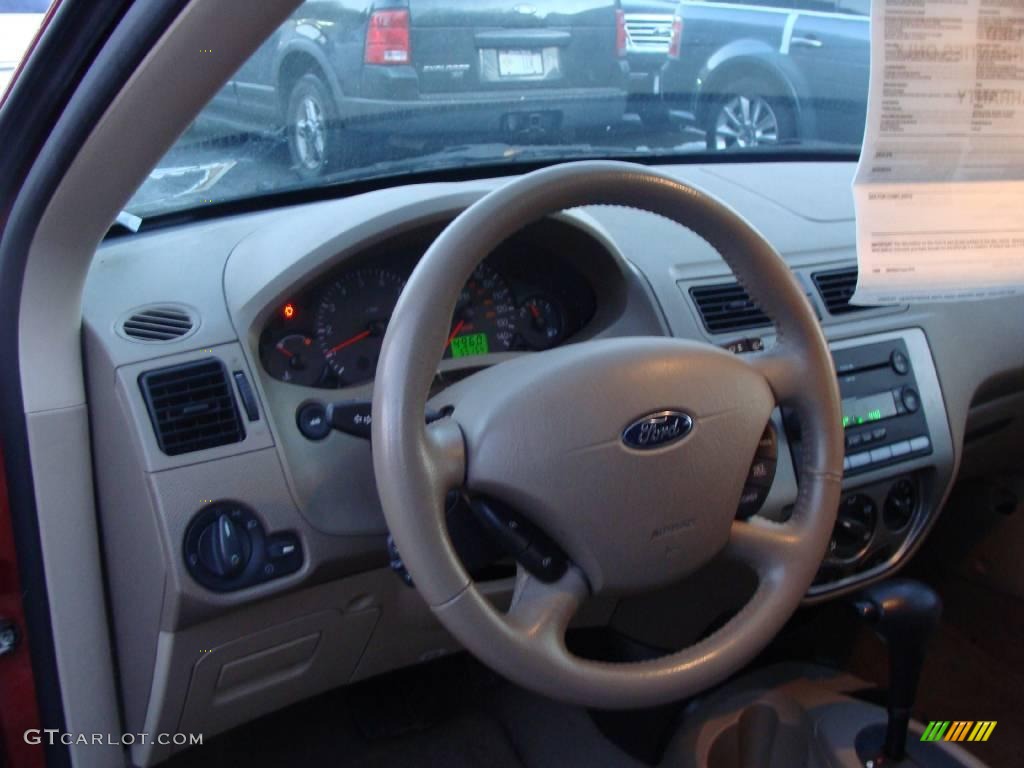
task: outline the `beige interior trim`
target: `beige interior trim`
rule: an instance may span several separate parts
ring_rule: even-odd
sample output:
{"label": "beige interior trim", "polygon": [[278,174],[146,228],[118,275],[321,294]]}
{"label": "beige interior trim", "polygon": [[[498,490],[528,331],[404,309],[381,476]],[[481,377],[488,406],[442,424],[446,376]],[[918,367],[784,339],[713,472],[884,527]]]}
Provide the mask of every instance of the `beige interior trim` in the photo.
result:
{"label": "beige interior trim", "polygon": [[[45,569],[67,728],[71,733],[121,733],[100,563],[80,339],[82,290],[93,255],[113,219],[158,160],[222,84],[297,4],[297,0],[268,0],[257,4],[244,0],[193,0],[164,34],[100,120],[53,195],[30,246],[19,313],[19,359]],[[125,754],[118,747],[70,746],[73,766],[105,768],[125,763]],[[112,38],[94,66],[102,67],[114,58],[123,26]],[[100,74],[88,72],[83,88]],[[199,55],[200,48],[212,48],[214,55]]]}

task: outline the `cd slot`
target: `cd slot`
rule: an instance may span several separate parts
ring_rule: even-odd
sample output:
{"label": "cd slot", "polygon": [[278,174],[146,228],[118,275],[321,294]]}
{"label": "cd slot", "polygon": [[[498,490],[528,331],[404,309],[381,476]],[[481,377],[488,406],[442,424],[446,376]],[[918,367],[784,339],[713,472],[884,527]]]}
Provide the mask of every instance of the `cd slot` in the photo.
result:
{"label": "cd slot", "polygon": [[842,377],[866,373],[890,367],[890,363],[887,359],[883,361],[859,365],[852,363],[848,363],[842,366],[837,366],[837,377]]}

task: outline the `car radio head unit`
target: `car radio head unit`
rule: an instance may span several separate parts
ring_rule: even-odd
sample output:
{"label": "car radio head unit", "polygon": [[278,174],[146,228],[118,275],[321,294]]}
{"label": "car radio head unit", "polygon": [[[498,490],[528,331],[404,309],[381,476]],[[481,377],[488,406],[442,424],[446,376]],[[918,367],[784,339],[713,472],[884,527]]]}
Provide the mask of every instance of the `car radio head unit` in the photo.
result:
{"label": "car radio head unit", "polygon": [[[842,425],[845,432],[844,476],[849,476],[932,453],[932,445],[910,356],[904,340],[897,338],[893,340],[835,350],[833,355],[842,401]],[[787,435],[794,446],[794,455],[799,453],[800,431],[793,414],[788,412],[785,419]]]}

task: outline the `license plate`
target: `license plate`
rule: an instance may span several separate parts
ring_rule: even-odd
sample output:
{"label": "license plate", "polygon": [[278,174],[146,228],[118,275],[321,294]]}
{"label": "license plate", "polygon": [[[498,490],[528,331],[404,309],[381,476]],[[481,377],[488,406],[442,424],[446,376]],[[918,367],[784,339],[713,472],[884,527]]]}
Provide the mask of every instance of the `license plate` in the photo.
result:
{"label": "license plate", "polygon": [[538,50],[498,50],[498,73],[500,77],[505,78],[540,76],[545,75],[544,62],[542,52]]}

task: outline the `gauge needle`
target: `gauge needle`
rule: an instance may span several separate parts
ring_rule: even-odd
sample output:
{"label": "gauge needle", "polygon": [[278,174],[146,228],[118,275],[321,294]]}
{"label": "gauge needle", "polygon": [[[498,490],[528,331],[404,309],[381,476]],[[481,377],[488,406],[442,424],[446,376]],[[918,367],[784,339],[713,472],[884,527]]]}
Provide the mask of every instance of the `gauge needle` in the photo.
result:
{"label": "gauge needle", "polygon": [[279,343],[275,346],[279,352],[288,358],[292,358],[294,354]]}
{"label": "gauge needle", "polygon": [[447,341],[446,346],[450,345],[454,339],[459,333],[465,325],[465,320],[460,320],[456,325],[449,336]]}
{"label": "gauge needle", "polygon": [[342,342],[331,348],[328,352],[328,354],[332,354],[342,349],[358,342],[370,336],[372,332],[368,329]]}

